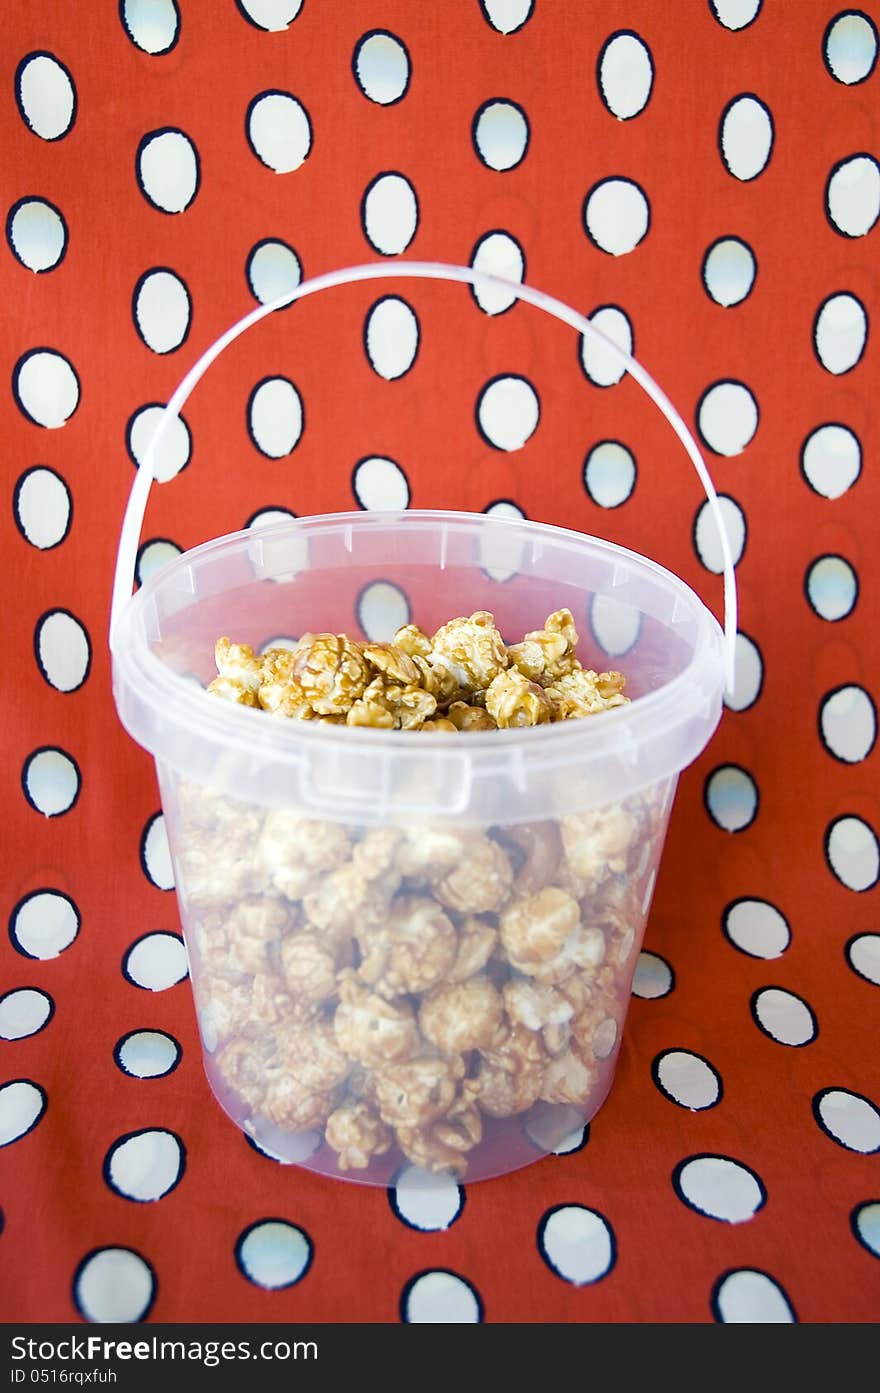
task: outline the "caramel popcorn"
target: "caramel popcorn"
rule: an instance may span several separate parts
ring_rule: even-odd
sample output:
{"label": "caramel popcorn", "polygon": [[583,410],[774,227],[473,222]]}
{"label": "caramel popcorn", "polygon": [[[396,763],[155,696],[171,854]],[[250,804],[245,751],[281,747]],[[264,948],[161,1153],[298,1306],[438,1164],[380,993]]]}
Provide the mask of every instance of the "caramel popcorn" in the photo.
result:
{"label": "caramel popcorn", "polygon": [[454,728],[462,731],[475,730],[479,731],[497,729],[497,723],[483,706],[471,705],[462,701],[451,702],[446,714],[448,720]]}
{"label": "caramel popcorn", "polygon": [[466,981],[437,987],[424,997],[419,1013],[419,1023],[423,1036],[444,1054],[454,1055],[489,1046],[500,1022],[502,1006],[501,997],[487,977],[472,977]]}
{"label": "caramel popcorn", "polygon": [[427,660],[433,668],[442,668],[453,675],[459,687],[465,691],[476,691],[488,687],[495,676],[508,666],[507,650],[500,633],[494,624],[494,617],[489,611],[476,611],[468,617],[454,619],[437,630],[431,640],[431,650]]}
{"label": "caramel popcorn", "polygon": [[398,1144],[409,1161],[429,1171],[450,1173],[462,1178],[466,1173],[468,1163],[466,1153],[478,1145],[482,1138],[482,1121],[479,1110],[472,1102],[460,1098],[441,1120],[425,1127],[398,1127],[396,1133]]}
{"label": "caramel popcorn", "polygon": [[383,922],[355,934],[363,957],[357,975],[383,997],[390,999],[403,994],[426,992],[442,980],[456,957],[457,938],[454,926],[442,908],[434,899],[415,895],[399,895]]}
{"label": "caramel popcorn", "polygon": [[561,836],[569,868],[582,885],[581,896],[594,890],[612,875],[623,873],[627,868],[630,849],[639,837],[639,826],[634,816],[625,807],[612,807],[581,814],[565,816],[561,820]]}
{"label": "caramel popcorn", "polygon": [[280,951],[281,969],[288,989],[295,994],[317,1003],[335,995],[337,970],[336,954],[319,935],[307,932],[292,934],[283,941]]}
{"label": "caramel popcorn", "polygon": [[339,1107],[327,1119],[324,1136],[327,1142],[338,1154],[338,1165],[341,1170],[366,1169],[373,1157],[385,1154],[391,1148],[392,1134],[390,1130],[367,1104],[360,1102]]}
{"label": "caramel popcorn", "polygon": [[556,709],[558,719],[588,716],[626,704],[628,700],[623,694],[625,679],[619,672],[614,671],[598,674],[591,670],[579,668],[559,677],[546,688],[547,697],[551,699]]}
{"label": "caramel popcorn", "polygon": [[344,714],[363,693],[370,679],[370,670],[359,646],[343,635],[323,633],[308,636],[308,641],[301,639],[293,655],[293,672],[313,709],[320,715]]}
{"label": "caramel popcorn", "polygon": [[501,1025],[490,1048],[483,1050],[475,1077],[466,1081],[465,1095],[476,1100],[484,1112],[494,1117],[507,1117],[525,1111],[539,1098],[547,1061],[540,1040],[534,1033],[520,1026]]}
{"label": "caramel popcorn", "polygon": [[509,647],[508,654],[512,665],[527,679],[544,687],[579,668],[576,652],[578,636],[570,609],[562,609],[549,616],[543,629],[527,633],[521,643]]}
{"label": "caramel popcorn", "polygon": [[397,630],[392,639],[392,646],[412,658],[420,657],[424,659],[429,658],[431,651],[431,639],[417,625],[409,624]]}
{"label": "caramel popcorn", "polygon": [[254,852],[254,864],[266,877],[269,883],[284,896],[293,901],[300,899],[315,884],[316,876],[335,869],[345,861],[350,849],[350,843],[344,827],[329,821],[301,818],[283,808],[267,813]]}
{"label": "caramel popcorn", "polygon": [[378,676],[366,686],[361,697],[353,702],[346,713],[346,723],[351,726],[363,726],[385,729],[420,729],[426,721],[433,716],[437,708],[436,698],[417,685],[402,686],[389,684],[383,676]]}
{"label": "caramel popcorn", "polygon": [[334,1027],[337,1043],[350,1058],[367,1067],[382,1066],[388,1063],[409,1058],[418,1047],[418,1031],[412,1007],[407,1002],[397,1003],[389,1002],[349,976],[342,980],[339,987],[340,1002],[334,1017]]}
{"label": "caramel popcorn", "polygon": [[496,927],[474,915],[469,915],[463,921],[459,929],[458,944],[455,958],[446,975],[446,980],[451,983],[462,982],[482,971],[492,956],[498,942],[498,933]]}
{"label": "caramel popcorn", "polygon": [[433,883],[434,894],[441,903],[449,908],[464,914],[498,911],[508,899],[513,879],[511,866],[501,847],[494,840],[475,833],[468,841],[463,854],[452,870]]}
{"label": "caramel popcorn", "polygon": [[290,719],[309,720],[315,718],[315,711],[295,673],[296,651],[272,647],[263,654],[261,680],[257,693],[259,706],[273,714]]}
{"label": "caramel popcorn", "polygon": [[375,1091],[380,1115],[385,1122],[394,1127],[421,1127],[436,1121],[446,1115],[456,1098],[458,1084],[465,1072],[464,1064],[460,1057],[439,1058],[417,1058],[383,1068],[376,1076]]}
{"label": "caramel popcorn", "polygon": [[554,719],[554,706],[547,692],[536,683],[527,679],[517,668],[497,674],[486,690],[486,710],[499,728],[520,728],[547,723]]}
{"label": "caramel popcorn", "polygon": [[419,670],[412,658],[403,648],[394,644],[368,644],[364,646],[364,655],[370,667],[393,683],[404,687],[419,684]]}

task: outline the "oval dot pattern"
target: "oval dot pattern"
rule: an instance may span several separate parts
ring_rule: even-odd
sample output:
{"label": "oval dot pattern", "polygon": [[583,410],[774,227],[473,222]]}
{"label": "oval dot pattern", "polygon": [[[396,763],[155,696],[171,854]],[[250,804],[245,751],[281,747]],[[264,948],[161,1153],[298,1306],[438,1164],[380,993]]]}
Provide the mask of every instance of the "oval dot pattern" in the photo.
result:
{"label": "oval dot pattern", "polygon": [[[236,1318],[441,1322],[693,1320],[739,1323],[874,1319],[869,1280],[880,1249],[879,1188],[865,1177],[880,1153],[880,1098],[864,1052],[880,1025],[880,820],[874,651],[878,285],[870,268],[880,231],[880,153],[865,118],[879,91],[877,16],[870,5],[780,6],[765,0],[705,0],[670,8],[661,33],[643,5],[554,6],[547,0],[463,0],[456,6],[397,4],[327,25],[315,0],[228,0],[206,24],[180,0],[85,6],[7,6],[3,299],[7,543],[3,616],[10,666],[5,932],[0,952],[0,1192],[12,1321],[41,1321],[47,1312],[91,1323]],[[173,806],[161,811],[152,763],[115,720],[109,680],[106,601],[123,502],[171,392],[204,347],[241,313],[276,301],[282,306],[211,369],[161,446],[134,579],[145,586],[181,551],[241,526],[254,532],[241,584],[272,578],[253,646],[290,646],[312,621],[295,601],[316,546],[258,528],[330,511],[460,507],[490,520],[468,587],[449,574],[436,604],[493,608],[514,631],[526,575],[541,559],[503,524],[526,517],[610,539],[670,567],[719,615],[723,542],[682,453],[612,348],[642,357],[694,433],[715,481],[741,596],[733,681],[713,746],[681,776],[663,861],[640,864],[633,894],[649,923],[628,948],[629,1013],[596,1040],[620,1058],[610,1102],[591,1119],[539,1102],[520,1129],[528,1173],[480,1185],[395,1160],[378,1195],[290,1169],[323,1165],[322,1139],[231,1127],[204,1081],[175,882]],[[584,662],[635,674],[653,661],[659,635],[625,585],[576,597]],[[392,554],[358,573],[329,623],[382,642],[421,612]],[[285,303],[304,278],[347,263],[415,258],[467,263],[497,279],[473,288],[394,279]],[[596,336],[552,324],[515,295],[522,284],[556,293],[589,319]],[[631,1194],[654,1245],[635,1255]],[[823,137],[802,159],[804,110]],[[202,683],[207,673],[185,659],[180,678]],[[193,1233],[209,1282],[188,1262]]]}

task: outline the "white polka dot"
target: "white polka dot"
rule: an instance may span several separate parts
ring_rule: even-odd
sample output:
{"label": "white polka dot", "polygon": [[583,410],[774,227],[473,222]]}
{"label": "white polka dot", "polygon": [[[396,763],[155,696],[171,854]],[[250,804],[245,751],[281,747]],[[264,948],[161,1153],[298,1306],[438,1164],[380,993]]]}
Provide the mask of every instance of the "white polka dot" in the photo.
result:
{"label": "white polka dot", "polygon": [[764,0],[710,0],[711,8],[717,21],[724,27],[732,31],[737,31],[748,27],[757,18]]}
{"label": "white polka dot", "polygon": [[80,399],[80,383],[74,367],[64,355],[52,349],[37,349],[24,354],[16,365],[13,378],[13,390],[19,407],[32,422],[47,429],[61,428],[77,409]]}
{"label": "white polka dot", "polygon": [[868,318],[864,305],[856,296],[848,292],[841,292],[828,297],[823,302],[817,314],[813,332],[816,354],[823,367],[832,375],[843,375],[852,370],[860,361],[866,345],[868,333]]}
{"label": "white polka dot", "polygon": [[141,585],[158,573],[181,553],[181,548],[175,543],[165,538],[156,538],[143,543],[137,554],[136,567],[136,581]]}
{"label": "white polka dot", "polygon": [[472,133],[473,143],[479,158],[487,167],[498,172],[505,172],[515,168],[522,162],[527,151],[530,137],[529,122],[523,109],[517,104],[505,99],[493,99],[483,104],[474,117]]}
{"label": "white polka dot", "polygon": [[105,1176],[110,1187],[125,1198],[140,1202],[156,1201],[174,1189],[182,1177],[185,1166],[185,1157],[179,1139],[172,1133],[163,1129],[151,1129],[125,1136],[115,1142],[108,1152],[105,1162]]}
{"label": "white polka dot", "polygon": [[534,0],[479,0],[485,18],[491,27],[501,34],[508,35],[518,31],[527,23],[533,12]]}
{"label": "white polka dot", "polygon": [[[154,476],[157,482],[162,483],[169,481],[184,469],[190,461],[192,445],[189,429],[184,419],[178,416],[172,420],[160,445]],[[128,424],[127,436],[129,453],[139,467],[143,462],[150,442],[164,413],[164,407],[155,403],[144,406],[134,413]]]}
{"label": "white polka dot", "polygon": [[811,1042],[818,1032],[813,1014],[807,1003],[795,994],[780,988],[768,987],[755,994],[752,1004],[752,1011],[757,1024],[769,1037],[781,1044],[794,1047],[799,1047]]}
{"label": "white polka dot", "polygon": [[872,698],[861,686],[847,684],[828,694],[823,700],[820,707],[820,730],[827,749],[837,758],[846,763],[857,763],[865,759],[874,747],[877,734],[877,714]]}
{"label": "white polka dot", "polygon": [[392,1205],[396,1213],[411,1227],[427,1232],[441,1231],[448,1228],[458,1218],[463,1206],[463,1193],[460,1187],[451,1177],[434,1174],[416,1166],[409,1166],[400,1175],[393,1190]]}
{"label": "white polka dot", "polygon": [[634,647],[639,637],[641,626],[641,612],[637,607],[614,597],[610,592],[595,592],[590,604],[589,621],[592,635],[604,654],[610,657],[622,656]]}
{"label": "white polka dot", "polygon": [[743,94],[732,100],[725,109],[720,124],[719,141],[723,161],[729,173],[741,181],[751,181],[763,172],[770,160],[774,141],[774,125],[769,109],[757,98],[751,94]]}
{"label": "white polka dot", "polygon": [[650,98],[653,83],[654,71],[650,51],[642,39],[635,33],[622,31],[612,35],[604,44],[599,57],[598,78],[600,95],[608,110],[621,121],[633,118],[643,111]]}
{"label": "white polka dot", "polygon": [[847,814],[832,822],[826,832],[826,852],[830,867],[838,880],[846,887],[856,892],[863,892],[873,887],[880,877],[880,849],[875,831],[859,817]]}
{"label": "white polka dot", "polygon": [[577,1149],[584,1144],[586,1129],[584,1123],[584,1109],[572,1105],[554,1104],[538,1101],[523,1116],[523,1132],[541,1153],[562,1155]]}
{"label": "white polka dot", "polygon": [[149,1265],[136,1253],[128,1248],[102,1248],[88,1257],[78,1269],[74,1283],[74,1294],[77,1305],[87,1321],[95,1323],[135,1323],[143,1320],[151,1308],[155,1294],[155,1280]]}
{"label": "white polka dot", "polygon": [[576,1286],[591,1284],[606,1276],[615,1263],[615,1246],[613,1234],[606,1220],[596,1211],[577,1205],[566,1205],[551,1211],[542,1221],[538,1237],[539,1250],[550,1268],[562,1279]]}
{"label": "white polka dot", "polygon": [[618,1024],[612,1017],[606,1017],[597,1027],[593,1035],[591,1046],[595,1056],[599,1061],[609,1058],[614,1049],[618,1036]]}
{"label": "white polka dot", "polygon": [[809,568],[806,580],[807,597],[812,608],[819,617],[830,622],[836,622],[845,618],[852,612],[858,597],[858,582],[852,566],[841,556],[827,555],[816,559]]}
{"label": "white polka dot", "polygon": [[23,988],[7,992],[0,1000],[0,1039],[11,1041],[29,1037],[42,1030],[51,1017],[54,1007],[51,998],[42,990],[31,988]]}
{"label": "white polka dot", "polygon": [[690,1206],[707,1217],[731,1223],[740,1223],[751,1219],[765,1202],[765,1193],[757,1177],[743,1164],[722,1156],[709,1155],[692,1158],[676,1169],[676,1179],[681,1198]]}
{"label": "white polka dot", "polygon": [[[721,574],[724,568],[721,544],[714,512],[707,499],[699,508],[696,518],[694,533],[695,548],[702,563],[712,574]],[[734,567],[741,559],[746,545],[746,526],[745,517],[738,503],[730,496],[721,494],[717,497]]]}
{"label": "white polka dot", "polygon": [[880,1257],[880,1201],[873,1201],[861,1205],[853,1212],[852,1221],[854,1232],[864,1247],[876,1257]]}
{"label": "white polka dot", "polygon": [[410,79],[410,61],[404,44],[394,35],[386,31],[376,30],[365,35],[358,41],[353,58],[353,69],[359,88],[370,101],[382,106],[392,105],[401,100],[407,90]]}
{"label": "white polka dot", "polygon": [[794,1323],[795,1316],[786,1294],[776,1281],[765,1273],[751,1269],[741,1269],[727,1273],[715,1288],[713,1304],[719,1323]]}
{"label": "white polka dot", "polygon": [[390,582],[376,581],[368,585],[360,594],[357,604],[357,619],[362,630],[372,642],[389,642],[397,629],[410,622],[410,611],[408,602],[403,592]]}
{"label": "white polka dot", "polygon": [[403,1300],[403,1318],[406,1323],[480,1323],[482,1316],[480,1303],[472,1287],[465,1280],[451,1272],[437,1270],[423,1273],[409,1285]]}
{"label": "white polka dot", "polygon": [[791,932],[786,919],[774,905],[759,899],[741,899],[728,906],[723,917],[724,932],[736,948],[752,957],[768,960],[781,956],[788,949],[791,939]]}
{"label": "white polka dot", "polygon": [[281,1220],[267,1220],[253,1226],[240,1237],[236,1251],[238,1262],[245,1276],[255,1284],[270,1291],[292,1286],[306,1274],[312,1260],[312,1244],[306,1233],[297,1226]]}
{"label": "white polka dot", "polygon": [[269,32],[279,32],[284,30],[296,19],[303,5],[303,0],[237,0],[238,7],[245,17],[249,18],[255,26]]}
{"label": "white polka dot", "polygon": [[[470,264],[475,270],[516,283],[521,284],[525,275],[525,257],[521,246],[509,233],[499,230],[484,233],[477,243],[472,254]],[[482,311],[491,316],[504,313],[516,303],[518,297],[514,291],[509,291],[501,287],[476,285],[471,287],[474,298]]]}
{"label": "white polka dot", "polygon": [[64,257],[67,247],[68,231],[61,211],[46,200],[38,198],[24,198],[10,212],[7,227],[8,241],[14,254],[21,264],[36,273],[43,273],[56,267]]}
{"label": "white polka dot", "polygon": [[851,940],[847,946],[847,958],[852,969],[870,983],[880,986],[880,934],[865,933]]}
{"label": "white polka dot", "polygon": [[46,748],[38,751],[28,757],[23,768],[22,781],[28,800],[35,809],[48,818],[66,813],[77,800],[80,789],[80,774],[74,761],[62,750],[55,748]]}
{"label": "white polka dot", "polygon": [[141,856],[144,872],[152,883],[158,888],[166,891],[174,888],[175,882],[168,841],[164,814],[158,813],[148,820],[143,832],[141,846]]}
{"label": "white polka dot", "polygon": [[251,293],[259,303],[268,304],[293,291],[302,281],[302,269],[298,256],[292,247],[279,239],[265,239],[251,248],[246,267],[246,274]]}
{"label": "white polka dot", "polygon": [[32,893],[19,903],[12,917],[11,932],[16,945],[28,956],[42,960],[54,959],[75,940],[80,928],[80,916],[73,902],[61,892],[53,890],[41,890]]}
{"label": "white polka dot", "polygon": [[269,458],[278,459],[288,456],[300,441],[304,425],[304,415],[302,401],[294,384],[284,377],[272,377],[262,381],[252,391],[248,405],[248,425],[251,436],[258,449]]}
{"label": "white polka dot", "polygon": [[419,210],[415,191],[405,176],[395,172],[389,172],[377,176],[365,190],[361,207],[361,217],[364,234],[374,250],[383,255],[390,256],[398,254],[407,249],[416,234],[419,218]]}
{"label": "white polka dot", "polygon": [[146,273],[139,281],[134,292],[133,313],[138,333],[147,347],[157,354],[173,353],[185,341],[189,331],[191,315],[191,301],[186,285],[174,272],[161,268]]}
{"label": "white polka dot", "polygon": [[[301,1164],[317,1151],[324,1141],[322,1133],[312,1131],[292,1132],[274,1127],[263,1118],[245,1120],[242,1130],[250,1144],[263,1155],[281,1165]],[[200,1024],[203,1030],[205,1022],[203,1016]],[[205,1044],[211,1050],[215,1047]]]}
{"label": "white polka dot", "polygon": [[120,15],[127,34],[136,47],[153,56],[162,55],[174,47],[178,37],[180,26],[180,16],[176,0],[122,0]]}
{"label": "white polka dot", "polygon": [[758,805],[758,793],[754,780],[748,772],[736,766],[726,765],[716,769],[708,778],[705,791],[706,805],[712,820],[721,828],[730,832],[739,832],[748,827],[757,815]]}
{"label": "white polka dot", "polygon": [[[591,382],[600,387],[608,387],[620,382],[626,372],[626,368],[612,351],[593,335],[583,334],[580,340],[580,360],[584,373]],[[601,306],[590,317],[590,323],[602,334],[629,354],[633,353],[633,332],[631,323],[624,311],[615,306]]]}
{"label": "white polka dot", "polygon": [[16,76],[16,95],[21,115],[34,134],[47,141],[55,141],[65,136],[73,125],[76,115],[76,95],[71,75],[65,65],[49,53],[34,53],[20,64]]}
{"label": "white polka dot", "polygon": [[59,545],[67,536],[71,524],[72,504],[70,493],[64,479],[48,467],[34,467],[21,476],[17,484],[14,499],[14,510],[19,530],[30,544],[42,550],[47,550]]}
{"label": "white polka dot", "polygon": [[715,1106],[721,1098],[721,1082],[716,1070],[703,1058],[688,1051],[673,1049],[660,1054],[654,1062],[653,1073],[658,1088],[672,1101],[692,1111],[704,1110]]}
{"label": "white polka dot", "polygon": [[124,975],[135,985],[145,990],[156,992],[168,989],[187,978],[188,970],[186,951],[182,940],[176,935],[164,932],[154,932],[146,935],[131,946],[125,956],[123,964]]}
{"label": "white polka dot", "polygon": [[392,381],[404,376],[412,367],[419,348],[419,324],[414,311],[406,301],[397,296],[385,296],[373,305],[365,321],[364,338],[368,359],[375,372],[385,380]]}
{"label": "white polka dot", "polygon": [[490,380],[481,391],[477,404],[477,419],[480,431],[487,443],[497,449],[511,452],[521,449],[533,434],[540,420],[540,403],[535,389],[525,378],[515,375],[503,375]]}
{"label": "white polka dot", "polygon": [[552,1148],[553,1154],[561,1156],[577,1151],[585,1144],[586,1134],[586,1126],[580,1125],[575,1128]]}
{"label": "white polka dot", "polygon": [[[261,579],[270,579],[278,583],[285,583],[291,580],[308,565],[309,555],[308,537],[300,531],[287,529],[278,536],[260,537],[258,544],[249,559],[255,575]],[[278,524],[290,522],[295,516],[287,510],[268,507],[255,514],[248,523],[248,529],[256,531]]]}
{"label": "white polka dot", "polygon": [[200,169],[198,153],[191,139],[181,129],[167,128],[148,133],[140,142],[137,153],[137,177],[140,188],[147,200],[159,211],[169,214],[177,214],[186,210],[195,198],[200,186]]}
{"label": "white polka dot", "polygon": [[759,422],[758,402],[748,387],[739,382],[729,380],[716,383],[703,394],[698,407],[697,420],[699,431],[706,445],[717,454],[728,457],[737,455],[743,451],[753,438]]}
{"label": "white polka dot", "polygon": [[674,984],[672,969],[664,959],[653,953],[642,950],[638,959],[632,985],[632,994],[640,998],[649,1000],[662,998],[672,991]]}
{"label": "white polka dot", "polygon": [[755,703],[760,695],[763,683],[763,664],[760,651],[754,641],[744,633],[738,632],[735,639],[734,672],[734,684],[733,691],[724,693],[724,705],[730,709],[736,711],[745,711]]}
{"label": "white polka dot", "polygon": [[[500,583],[508,580],[518,573],[522,566],[526,543],[519,531],[513,528],[491,526],[481,529],[479,536],[479,564],[490,579]],[[500,500],[485,508],[486,516],[505,522],[517,523],[524,519],[524,513],[515,503],[505,500]]]}
{"label": "white polka dot", "polygon": [[77,690],[85,681],[89,672],[91,660],[91,650],[88,636],[82,624],[72,615],[59,609],[48,613],[39,620],[35,633],[35,651],[41,673],[49,685],[62,692],[68,693]]}
{"label": "white polka dot", "polygon": [[46,1098],[41,1089],[27,1080],[13,1080],[0,1087],[0,1147],[4,1147],[23,1137],[37,1125],[46,1108]]}
{"label": "white polka dot", "polygon": [[587,491],[594,503],[604,508],[615,508],[621,506],[631,496],[636,480],[636,462],[629,448],[616,441],[606,440],[593,447],[586,459],[584,469],[584,480]]}
{"label": "white polka dot", "polygon": [[862,464],[862,455],[860,442],[852,430],[844,425],[829,423],[816,428],[806,440],[802,449],[801,464],[803,474],[814,491],[825,498],[834,499],[843,495],[860,476]]}
{"label": "white polka dot", "polygon": [[722,307],[733,307],[747,298],[753,287],[757,269],[754,254],[748,244],[738,237],[724,237],[713,243],[706,252],[702,267],[703,283],[710,298]]}
{"label": "white polka dot", "polygon": [[143,1030],[130,1033],[119,1041],[114,1052],[114,1056],[119,1067],[125,1074],[138,1079],[150,1079],[164,1076],[173,1071],[182,1056],[180,1046],[174,1038],[160,1031]]}
{"label": "white polka dot", "polygon": [[826,207],[831,223],[840,234],[852,238],[864,236],[872,229],[880,215],[880,166],[875,158],[868,154],[857,154],[840,161],[831,171],[826,189]]}
{"label": "white polka dot", "polygon": [[312,144],[312,129],[307,111],[292,93],[280,91],[266,91],[253,99],[248,108],[246,126],[248,139],[254,153],[263,164],[278,174],[293,172],[301,166],[309,155]]}
{"label": "white polka dot", "polygon": [[602,180],[594,186],[585,199],[583,214],[584,225],[588,235],[595,245],[608,254],[618,256],[630,253],[645,237],[650,225],[650,209],[647,197],[638,184],[626,178],[613,177]]}
{"label": "white polka dot", "polygon": [[873,21],[866,15],[858,11],[843,11],[832,20],[826,29],[823,45],[824,59],[829,72],[835,80],[845,85],[854,85],[864,82],[871,74],[876,66],[878,50],[878,33]]}
{"label": "white polka dot", "polygon": [[880,1150],[880,1111],[873,1102],[848,1090],[832,1088],[817,1095],[814,1105],[820,1126],[843,1147],[862,1154],[872,1154]]}
{"label": "white polka dot", "polygon": [[401,468],[392,460],[382,457],[370,457],[360,461],[355,468],[353,479],[353,490],[358,503],[363,509],[396,511],[408,508],[410,495],[406,477]]}

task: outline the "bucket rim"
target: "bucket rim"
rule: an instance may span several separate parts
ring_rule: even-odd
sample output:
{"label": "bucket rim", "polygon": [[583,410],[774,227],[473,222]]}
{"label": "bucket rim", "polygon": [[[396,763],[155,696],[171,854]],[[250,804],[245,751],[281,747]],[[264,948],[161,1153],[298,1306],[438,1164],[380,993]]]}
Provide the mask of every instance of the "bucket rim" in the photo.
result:
{"label": "bucket rim", "polygon": [[[162,708],[165,719],[241,749],[265,750],[267,743],[292,753],[303,739],[327,750],[342,741],[347,748],[430,754],[433,759],[460,760],[463,754],[485,757],[493,752],[559,756],[576,745],[581,756],[595,747],[606,753],[637,746],[640,732],[649,725],[656,729],[665,714],[670,727],[705,707],[707,715],[725,689],[724,635],[718,620],[693,588],[680,577],[648,556],[601,537],[528,519],[508,519],[485,513],[449,510],[407,509],[399,511],[351,511],[295,517],[222,535],[183,551],[135,591],[120,612],[110,643],[114,683],[129,684]],[[620,707],[603,712],[600,724],[585,718],[514,729],[468,732],[466,740],[413,741],[411,731],[346,726],[341,737],[338,727],[313,721],[266,720],[266,712],[219,700],[184,675],[174,672],[150,649],[140,624],[154,595],[194,560],[237,544],[300,533],[320,535],[351,527],[366,528],[396,523],[415,528],[446,524],[458,529],[516,530],[576,551],[588,546],[661,577],[704,628],[685,667],[669,681]],[[707,731],[703,748],[716,722]]]}

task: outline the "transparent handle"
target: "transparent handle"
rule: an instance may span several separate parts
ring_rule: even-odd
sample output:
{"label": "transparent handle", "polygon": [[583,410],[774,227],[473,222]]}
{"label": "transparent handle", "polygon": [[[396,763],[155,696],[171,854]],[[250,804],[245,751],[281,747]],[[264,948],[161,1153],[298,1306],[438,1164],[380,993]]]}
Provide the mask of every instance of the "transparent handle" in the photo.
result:
{"label": "transparent handle", "polygon": [[317,292],[354,282],[393,278],[447,280],[484,288],[502,288],[596,341],[611,353],[645,391],[669,423],[690,458],[705,491],[718,531],[723,561],[725,678],[728,691],[733,688],[737,610],[737,591],[732,556],[717,493],[694,438],[674,406],[643,366],[578,312],[557,299],[531,287],[457,264],[406,261],[374,262],[333,271],[307,280],[286,294],[255,309],[224,332],[195,363],[173,392],[157,425],[135,477],[126,508],[118,548],[111,607],[110,645],[113,649],[118,618],[132,594],[141,529],[161,443],[192,392],[210,366],[233,341],[271,313]]}

